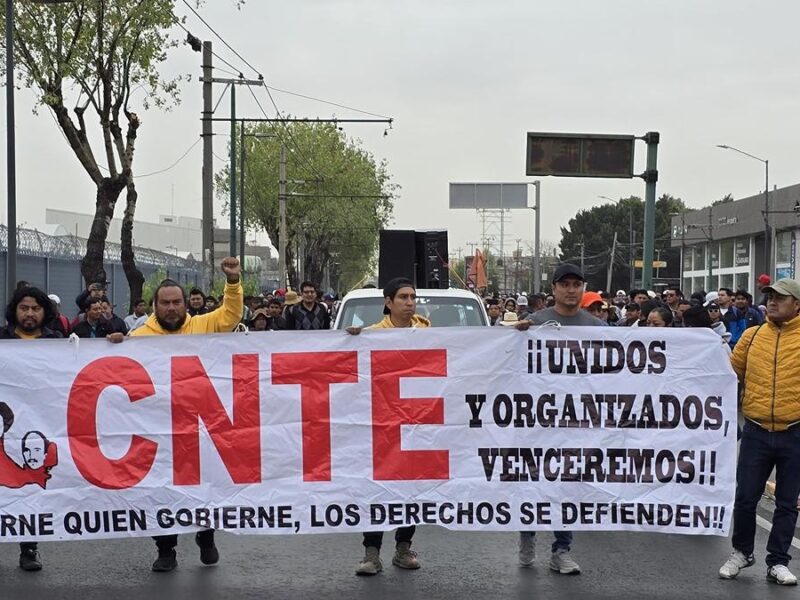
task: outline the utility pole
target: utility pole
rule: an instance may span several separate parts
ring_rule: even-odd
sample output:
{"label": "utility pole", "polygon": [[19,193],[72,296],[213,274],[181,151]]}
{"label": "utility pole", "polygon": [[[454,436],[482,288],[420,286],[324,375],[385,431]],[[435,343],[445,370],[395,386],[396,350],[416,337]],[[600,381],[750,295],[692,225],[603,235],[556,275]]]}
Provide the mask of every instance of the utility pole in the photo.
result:
{"label": "utility pole", "polygon": [[646,183],[645,206],[643,259],[642,280],[642,288],[650,290],[652,286],[653,265],[655,234],[656,190],[656,184],[658,179],[657,162],[657,153],[660,136],[659,132],[648,132],[644,137],[647,147],[647,167],[644,177]]}
{"label": "utility pole", "polygon": [[607,272],[606,290],[610,292],[611,288],[611,284],[613,268],[616,250],[617,240],[617,233],[615,230],[614,234],[610,257],[609,258],[609,264]]}
{"label": "utility pole", "polygon": [[242,121],[240,128],[240,138],[241,154],[240,175],[239,198],[239,257],[242,271],[244,274],[245,258],[245,167],[246,152],[245,143],[245,125]]}
{"label": "utility pole", "polygon": [[541,211],[540,198],[540,188],[541,182],[538,180],[534,182],[535,190],[535,207],[534,205],[535,215],[534,266],[533,272],[534,279],[533,286],[533,292],[537,294],[541,292],[541,263],[540,220]]}
{"label": "utility pole", "polygon": [[237,250],[236,238],[237,224],[236,208],[237,200],[237,183],[236,160],[236,100],[235,83],[230,86],[231,92],[231,124],[230,161],[230,204],[229,208],[230,216],[229,256],[236,256]]}
{"label": "utility pole", "polygon": [[287,226],[286,221],[286,161],[287,161],[285,144],[281,143],[280,153],[279,174],[279,214],[280,218],[279,233],[279,287],[285,287],[287,284],[286,261]]}
{"label": "utility pole", "polygon": [[203,66],[203,109],[202,128],[203,150],[202,187],[202,208],[203,290],[209,294],[213,286],[214,266],[214,225],[213,202],[213,124],[211,120],[213,112],[212,83],[212,45],[211,41],[204,41],[202,45]]}
{"label": "utility pole", "polygon": [[[579,245],[581,250],[580,259],[580,269],[582,273],[584,272],[585,268],[585,243],[582,241],[577,244]],[[584,275],[585,277],[585,272]]]}
{"label": "utility pole", "polygon": [[6,98],[7,160],[7,229],[6,302],[10,302],[16,286],[17,274],[17,234],[16,211],[16,167],[15,136],[15,100],[14,67],[14,15],[13,0],[6,0],[5,6],[6,78]]}

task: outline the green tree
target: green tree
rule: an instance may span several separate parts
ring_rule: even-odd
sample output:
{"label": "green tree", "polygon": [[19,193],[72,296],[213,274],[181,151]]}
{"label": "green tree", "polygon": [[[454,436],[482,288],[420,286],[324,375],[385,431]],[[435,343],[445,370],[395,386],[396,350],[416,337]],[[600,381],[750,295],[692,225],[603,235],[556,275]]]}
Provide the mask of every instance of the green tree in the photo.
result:
{"label": "green tree", "polygon": [[[246,128],[245,201],[245,221],[248,227],[266,231],[275,247],[279,246],[279,162],[281,143],[287,145],[287,225],[286,262],[290,284],[296,288],[300,282],[295,263],[298,256],[302,262],[305,279],[321,285],[327,268],[331,281],[331,287],[338,291],[347,291],[374,272],[379,233],[389,222],[393,207],[392,199],[397,188],[391,181],[385,162],[378,162],[356,142],[348,139],[336,126],[316,123],[293,123],[285,126],[266,124]],[[217,176],[217,190],[224,201],[229,195],[229,170],[226,166]]]}
{"label": "green tree", "polygon": [[[605,203],[580,212],[568,222],[568,227],[561,227],[560,260],[579,264],[581,259],[581,244],[583,244],[584,268],[590,289],[606,289],[608,262],[613,260],[611,287],[627,289],[630,285],[630,259],[641,259],[643,234],[644,202],[636,196],[622,198],[616,203]],[[667,260],[668,268],[660,272],[662,278],[679,278],[679,252],[671,249],[671,214],[687,210],[683,201],[665,193],[656,201],[655,247],[659,252],[661,260]],[[613,258],[611,253],[615,231],[617,235],[617,246]],[[631,220],[634,225],[631,232]]]}
{"label": "green tree", "polygon": [[730,203],[735,201],[735,200],[732,194],[728,193],[722,198],[718,200],[712,202],[711,206],[717,206],[717,205]]}
{"label": "green tree", "polygon": [[[179,43],[167,33],[179,19],[174,12],[175,0],[76,0],[68,4],[43,5],[25,1],[15,1],[15,56],[21,72],[21,82],[36,93],[39,105],[52,110],[58,125],[79,163],[96,187],[94,219],[80,269],[86,282],[106,279],[103,259],[108,229],[121,193],[127,192],[121,238],[123,267],[129,284],[131,300],[141,296],[144,278],[135,264],[132,244],[134,218],[137,199],[133,168],[135,147],[140,123],[135,107],[168,109],[178,101],[178,78],[163,78],[159,71],[168,51]],[[94,116],[87,120],[87,111]]]}

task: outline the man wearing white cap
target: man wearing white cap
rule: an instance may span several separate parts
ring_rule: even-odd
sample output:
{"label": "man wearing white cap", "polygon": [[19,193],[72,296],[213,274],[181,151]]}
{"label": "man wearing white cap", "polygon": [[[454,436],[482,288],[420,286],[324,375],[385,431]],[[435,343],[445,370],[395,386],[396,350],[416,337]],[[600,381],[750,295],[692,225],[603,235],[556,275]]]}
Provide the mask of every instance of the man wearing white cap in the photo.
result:
{"label": "man wearing white cap", "polygon": [[55,294],[47,295],[54,307],[57,317],[47,325],[49,329],[60,332],[63,337],[68,337],[71,332],[71,327],[68,319],[60,313],[60,306],[61,302],[60,297]]}
{"label": "man wearing white cap", "polygon": [[732,580],[745,568],[755,564],[754,550],[757,506],[769,476],[774,470],[776,479],[775,502],[771,529],[766,548],[767,580],[780,585],[797,585],[797,578],[788,568],[790,547],[792,543],[798,514],[796,504],[800,489],[800,361],[800,283],[792,279],[782,279],[762,289],[767,297],[767,323],[747,329],[731,354],[731,362],[743,387],[742,412],[745,418],[737,466],[737,483],[733,515],[732,553],[719,570],[719,577]]}

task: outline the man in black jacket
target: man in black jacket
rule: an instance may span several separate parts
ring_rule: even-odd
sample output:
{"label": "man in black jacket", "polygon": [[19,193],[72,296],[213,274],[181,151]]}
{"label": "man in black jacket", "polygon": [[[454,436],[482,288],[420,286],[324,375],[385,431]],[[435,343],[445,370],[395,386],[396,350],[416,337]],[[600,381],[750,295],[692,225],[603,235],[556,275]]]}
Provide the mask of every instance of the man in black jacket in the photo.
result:
{"label": "man in black jacket", "polygon": [[[53,321],[56,317],[56,312],[52,303],[42,290],[32,287],[24,287],[16,290],[6,310],[6,327],[0,330],[0,339],[23,339],[28,340],[44,338],[62,338],[61,334],[46,327],[45,324]],[[22,542],[20,548],[19,567],[27,571],[37,571],[42,569],[42,564],[38,551],[38,544],[34,542]]]}
{"label": "man in black jacket", "polygon": [[84,306],[85,319],[76,325],[72,332],[80,338],[104,338],[113,333],[114,329],[104,316],[104,303],[103,299],[98,299],[89,297]]}

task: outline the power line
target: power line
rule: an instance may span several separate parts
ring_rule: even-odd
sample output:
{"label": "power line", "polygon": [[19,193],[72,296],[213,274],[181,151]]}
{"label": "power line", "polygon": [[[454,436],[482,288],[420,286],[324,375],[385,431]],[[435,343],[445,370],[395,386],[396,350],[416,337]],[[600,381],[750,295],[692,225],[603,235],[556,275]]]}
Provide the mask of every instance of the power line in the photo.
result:
{"label": "power line", "polygon": [[[284,130],[291,141],[296,154],[299,154],[302,160],[314,175],[318,179],[324,181],[325,178],[319,170],[315,167],[311,161],[305,154],[297,143],[289,127],[271,95],[268,88],[265,84],[263,87],[266,91],[283,125]],[[248,90],[265,118],[269,118],[268,114],[250,86],[247,86]],[[285,144],[285,140],[276,132],[280,141]]]}
{"label": "power line", "polygon": [[287,90],[280,89],[272,86],[264,85],[269,89],[278,92],[310,100],[334,106],[363,114],[386,119],[390,118],[380,114],[370,112],[345,105],[310,96]]}
{"label": "power line", "polygon": [[177,166],[202,140],[202,138],[198,138],[178,159],[169,166],[163,169],[148,173],[140,175],[136,175],[135,178],[138,179],[152,176],[156,175],[161,174],[170,170]]}
{"label": "power line", "polygon": [[[242,70],[237,67],[233,65],[222,57],[212,50],[211,54],[221,62],[235,71],[236,72],[232,72],[226,71],[222,69],[216,68],[217,70],[231,74],[242,79],[243,75]],[[187,35],[191,37],[197,39],[180,21],[176,21],[176,24],[187,33]]]}
{"label": "power line", "polygon": [[197,11],[187,0],[182,1],[198,19],[239,59],[243,62],[255,73],[256,73],[259,79],[263,80],[263,75],[236,51]]}

